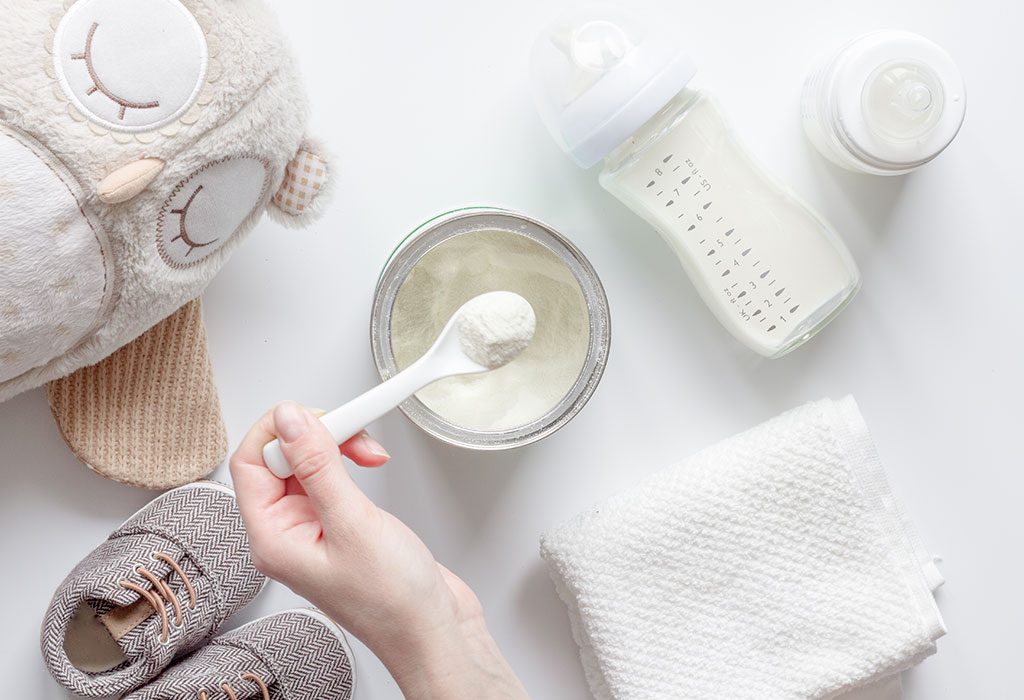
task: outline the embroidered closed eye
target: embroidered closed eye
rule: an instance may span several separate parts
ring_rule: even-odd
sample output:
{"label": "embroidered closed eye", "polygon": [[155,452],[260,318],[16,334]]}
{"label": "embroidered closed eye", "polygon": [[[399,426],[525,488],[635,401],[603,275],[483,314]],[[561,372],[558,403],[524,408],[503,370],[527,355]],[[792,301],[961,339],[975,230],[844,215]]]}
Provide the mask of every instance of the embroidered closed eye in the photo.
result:
{"label": "embroidered closed eye", "polygon": [[199,264],[220,249],[240,230],[249,228],[255,219],[255,214],[265,206],[271,171],[268,162],[257,158],[241,156],[225,158],[207,163],[179,182],[165,201],[156,220],[156,239],[157,251],[165,263],[174,268],[182,270]]}
{"label": "embroidered closed eye", "polygon": [[213,244],[220,239],[216,238],[209,241],[201,243],[197,243],[191,239],[187,230],[186,222],[188,211],[198,194],[203,190],[203,186],[199,185],[181,208],[171,210],[170,214],[176,214],[180,216],[179,225],[179,231],[178,235],[172,238],[171,242],[181,240],[190,248],[185,255],[186,259],[196,250]]}
{"label": "embroidered closed eye", "polygon": [[119,114],[119,119],[124,120],[127,110],[132,109],[145,110],[160,107],[160,101],[141,102],[131,101],[120,97],[111,91],[103,82],[98,75],[93,60],[93,45],[96,33],[99,28],[99,23],[93,22],[86,38],[85,49],[81,52],[72,54],[70,59],[84,61],[93,85],[86,91],[86,95],[91,96],[98,92],[105,96],[120,107]]}

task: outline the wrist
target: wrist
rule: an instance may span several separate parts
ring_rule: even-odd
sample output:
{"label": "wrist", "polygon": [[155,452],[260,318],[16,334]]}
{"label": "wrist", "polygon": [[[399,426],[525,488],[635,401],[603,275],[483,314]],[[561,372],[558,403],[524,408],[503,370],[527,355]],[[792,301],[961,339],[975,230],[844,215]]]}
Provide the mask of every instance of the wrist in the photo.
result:
{"label": "wrist", "polygon": [[483,619],[480,617],[461,621],[445,629],[432,631],[429,635],[406,634],[400,645],[393,645],[377,654],[391,673],[407,700],[460,700],[464,698],[476,700],[502,700],[526,698],[525,691],[502,656]]}

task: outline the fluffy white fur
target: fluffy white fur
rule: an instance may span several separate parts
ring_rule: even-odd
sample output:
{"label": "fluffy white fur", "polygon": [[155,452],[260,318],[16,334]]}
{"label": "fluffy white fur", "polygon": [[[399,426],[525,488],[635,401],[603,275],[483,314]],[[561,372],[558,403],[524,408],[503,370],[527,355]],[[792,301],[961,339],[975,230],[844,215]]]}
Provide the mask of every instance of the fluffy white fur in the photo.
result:
{"label": "fluffy white fur", "polygon": [[[183,4],[195,15],[216,52],[221,72],[211,71],[206,88],[213,97],[194,109],[199,118],[137,137],[107,133],[81,118],[60,91],[52,66],[51,46],[55,23],[70,4],[60,0],[7,3],[5,19],[0,25],[0,120],[40,141],[80,184],[88,211],[101,225],[109,241],[114,273],[113,301],[99,329],[65,354],[0,384],[0,401],[100,361],[200,294],[266,209],[289,161],[305,142],[308,106],[301,81],[275,21],[264,2],[256,0],[185,0]],[[160,209],[178,183],[202,166],[226,157],[252,156],[269,162],[271,184],[263,201],[226,244],[196,266],[178,270],[168,266],[158,253],[156,228]],[[114,170],[142,157],[162,158],[168,165],[143,193],[125,204],[107,205],[96,199],[95,184]],[[293,225],[296,218],[283,215]]]}

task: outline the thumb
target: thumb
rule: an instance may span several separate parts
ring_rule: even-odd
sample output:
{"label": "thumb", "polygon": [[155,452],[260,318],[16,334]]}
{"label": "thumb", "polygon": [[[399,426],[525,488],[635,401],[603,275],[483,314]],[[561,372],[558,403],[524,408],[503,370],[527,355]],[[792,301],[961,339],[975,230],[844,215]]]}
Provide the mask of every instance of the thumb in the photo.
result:
{"label": "thumb", "polygon": [[337,522],[360,491],[347,472],[338,446],[325,426],[308,410],[293,401],[285,401],[276,406],[273,412],[275,431],[278,435],[282,452],[293,469],[294,475],[312,502],[323,523]]}

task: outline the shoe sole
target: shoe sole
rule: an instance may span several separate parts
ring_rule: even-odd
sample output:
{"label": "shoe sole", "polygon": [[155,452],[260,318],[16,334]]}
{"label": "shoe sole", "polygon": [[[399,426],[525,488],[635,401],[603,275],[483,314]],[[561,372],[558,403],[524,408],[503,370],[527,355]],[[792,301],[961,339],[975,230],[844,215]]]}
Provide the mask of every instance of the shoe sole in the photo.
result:
{"label": "shoe sole", "polygon": [[270,618],[285,614],[293,613],[302,614],[315,620],[328,629],[335,637],[345,652],[350,664],[352,679],[352,686],[350,698],[356,698],[356,662],[346,632],[336,623],[318,610],[307,608],[293,608],[269,614],[238,627],[231,632],[240,632],[248,627]]}

